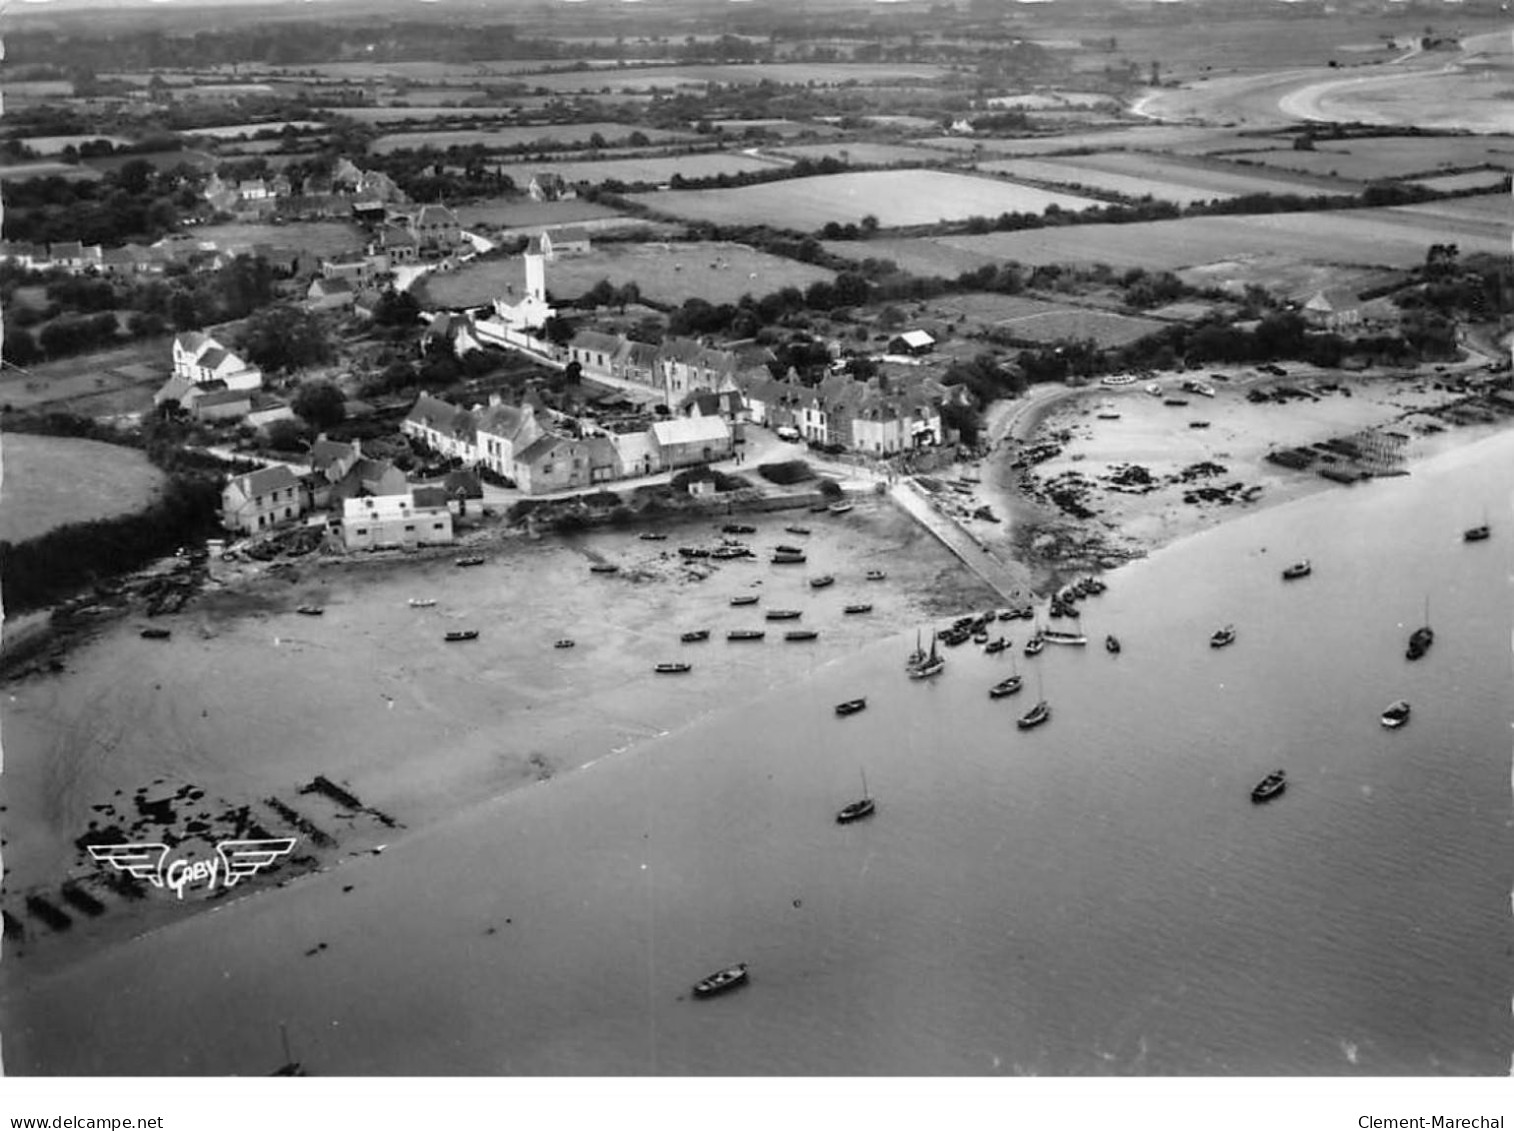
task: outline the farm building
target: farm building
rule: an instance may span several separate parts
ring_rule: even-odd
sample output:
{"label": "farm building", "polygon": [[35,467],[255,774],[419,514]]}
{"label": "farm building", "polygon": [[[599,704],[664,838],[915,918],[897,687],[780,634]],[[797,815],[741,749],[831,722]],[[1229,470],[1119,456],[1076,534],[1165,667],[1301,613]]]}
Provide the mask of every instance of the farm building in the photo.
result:
{"label": "farm building", "polygon": [[1361,323],[1361,306],[1353,294],[1338,290],[1319,291],[1304,304],[1302,311],[1305,320],[1312,326],[1332,330],[1338,330],[1353,327]]}
{"label": "farm building", "polygon": [[527,187],[527,191],[532,200],[539,202],[576,199],[576,191],[558,173],[543,172],[533,175]]}
{"label": "farm building", "polygon": [[915,356],[930,353],[934,348],[936,343],[934,338],[924,330],[912,330],[896,336],[889,342],[888,347],[891,352]]}
{"label": "farm building", "polygon": [[650,427],[658,464],[666,470],[729,458],[733,450],[731,429],[725,420],[717,416],[678,419],[655,423]]}
{"label": "farm building", "polygon": [[588,229],[581,227],[546,229],[541,236],[541,244],[542,250],[548,261],[555,260],[559,255],[572,254],[588,254],[591,250],[591,239]]}
{"label": "farm building", "polygon": [[304,509],[303,493],[299,481],[289,467],[279,464],[233,478],[223,490],[222,503],[222,525],[228,530],[246,534],[251,534],[298,518]]}
{"label": "farm building", "polygon": [[348,279],[340,277],[314,279],[307,290],[305,307],[311,311],[337,309],[351,306],[356,299],[356,291],[353,285]]}
{"label": "farm building", "polygon": [[445,505],[438,507],[419,507],[410,494],[344,499],[342,514],[342,542],[348,550],[389,548],[433,544],[450,544],[453,540],[452,515]]}
{"label": "farm building", "polygon": [[252,409],[253,390],[226,388],[207,392],[194,398],[185,406],[194,418],[201,421],[234,420],[244,418]]}

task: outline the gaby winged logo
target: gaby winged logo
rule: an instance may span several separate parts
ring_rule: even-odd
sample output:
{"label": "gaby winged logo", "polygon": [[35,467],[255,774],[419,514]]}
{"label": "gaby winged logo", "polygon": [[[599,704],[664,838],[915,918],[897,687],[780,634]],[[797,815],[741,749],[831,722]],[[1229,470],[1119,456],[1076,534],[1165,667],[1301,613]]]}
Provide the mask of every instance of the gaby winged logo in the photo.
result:
{"label": "gaby winged logo", "polygon": [[177,859],[165,865],[170,852],[169,846],[162,843],[131,843],[88,846],[91,856],[156,887],[172,890],[182,901],[185,887],[204,880],[208,890],[215,889],[218,879],[222,888],[230,888],[293,850],[296,837],[222,841],[216,844],[217,860],[194,861]]}

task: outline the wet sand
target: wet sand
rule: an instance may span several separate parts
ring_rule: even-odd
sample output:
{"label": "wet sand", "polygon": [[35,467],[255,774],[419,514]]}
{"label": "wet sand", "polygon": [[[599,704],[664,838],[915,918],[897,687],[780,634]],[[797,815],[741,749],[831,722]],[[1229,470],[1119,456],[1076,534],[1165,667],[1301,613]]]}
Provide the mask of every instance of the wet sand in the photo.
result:
{"label": "wet sand", "polygon": [[[734,517],[759,529],[744,539],[759,552],[755,560],[683,563],[679,545],[717,546],[723,518],[666,526],[667,541],[642,541],[636,531],[603,531],[565,539],[499,538],[479,568],[459,569],[450,555],[428,561],[303,560],[287,578],[266,574],[204,593],[179,613],[152,621],[174,632],[167,642],[140,639],[141,616],[115,623],[69,655],[65,673],[14,681],[5,688],[5,908],[26,925],[27,938],[7,948],[25,970],[65,964],[207,906],[162,897],[126,900],[92,885],[108,910],[55,934],[25,913],[26,893],[56,894],[63,881],[99,872],[74,842],[91,824],[119,824],[131,839],[152,839],[161,829],[133,809],[137,790],[153,801],[190,788],[204,797],[177,800],[176,834],[198,817],[209,827],[185,844],[205,857],[232,829],[217,816],[246,806],[266,830],[283,836],[287,822],[266,801],[275,797],[337,840],[324,850],[301,839],[307,866],[325,869],[482,802],[633,748],[749,697],[796,680],[877,640],[992,601],[992,595],[927,533],[881,497],[866,496],[845,517],[792,511]],[[396,825],[298,789],[319,774],[341,785]],[[771,566],[768,552],[778,543],[801,543],[809,553],[805,565]],[[727,643],[731,628],[763,628],[762,642]],[[765,622],[770,607],[800,609],[799,622]],[[444,643],[446,630],[477,628],[474,642]],[[656,663],[690,661],[688,674],[657,675]],[[785,642],[784,630],[817,629],[814,642]],[[711,629],[708,643],[681,644],[682,631]],[[728,600],[738,594],[759,594],[756,607],[732,608]],[[590,573],[594,561],[619,564],[616,575]],[[807,581],[826,572],[837,581],[817,591]],[[306,602],[325,608],[318,618],[295,613]],[[844,614],[852,603],[871,603],[868,614]],[[435,607],[411,608],[410,598],[435,598]],[[223,581],[242,568],[216,564]],[[884,581],[866,581],[869,568],[887,572]]]}

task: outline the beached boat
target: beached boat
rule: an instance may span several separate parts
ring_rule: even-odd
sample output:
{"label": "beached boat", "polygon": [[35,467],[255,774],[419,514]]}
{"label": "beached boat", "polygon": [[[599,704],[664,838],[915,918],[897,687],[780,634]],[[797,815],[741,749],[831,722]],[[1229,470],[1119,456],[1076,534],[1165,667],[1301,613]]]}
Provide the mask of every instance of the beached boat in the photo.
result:
{"label": "beached boat", "polygon": [[479,566],[484,564],[485,559],[481,556],[474,555],[457,559],[455,564],[459,567],[468,567]]}
{"label": "beached boat", "polygon": [[575,647],[576,642],[568,638],[563,638],[554,642],[554,648],[559,649],[570,649]]}
{"label": "beached boat", "polygon": [[1077,646],[1087,645],[1087,636],[1081,633],[1047,629],[1042,632],[1042,637],[1048,643]]}
{"label": "beached boat", "polygon": [[1021,691],[1023,684],[1022,678],[1018,675],[1012,675],[1000,681],[991,687],[989,693],[990,697],[994,699],[1010,696]]}
{"label": "beached boat", "polygon": [[710,552],[707,548],[687,547],[680,547],[678,552],[682,558],[689,559],[704,559],[710,557]]}
{"label": "beached boat", "polygon": [[1234,625],[1228,625],[1213,633],[1210,638],[1210,645],[1214,648],[1224,647],[1234,642],[1236,635]]}
{"label": "beached boat", "polygon": [[762,640],[765,636],[765,632],[761,630],[732,630],[727,633],[727,641],[751,641]]}
{"label": "beached boat", "polygon": [[847,716],[861,711],[866,708],[866,698],[856,698],[836,705],[835,709],[835,713],[840,716]]}
{"label": "beached boat", "polygon": [[733,545],[728,545],[717,548],[710,552],[709,556],[711,560],[732,560],[754,556],[752,551],[745,546]]}
{"label": "beached boat", "polygon": [[1105,646],[1107,651],[1112,654],[1118,654],[1121,650],[1121,644],[1117,637],[1109,633],[1105,639]]}
{"label": "beached boat", "polygon": [[737,963],[700,980],[693,986],[693,993],[696,997],[703,998],[714,996],[743,984],[748,980],[748,969],[746,963]]}
{"label": "beached boat", "polygon": [[784,544],[779,544],[774,547],[774,554],[795,555],[802,555],[805,551],[800,547]]}
{"label": "beached boat", "polygon": [[799,619],[802,615],[802,611],[798,610],[782,609],[768,610],[765,614],[765,619],[771,621],[775,621]]}
{"label": "beached boat", "polygon": [[687,643],[703,642],[708,640],[710,636],[710,630],[695,630],[682,633],[680,642]]}
{"label": "beached boat", "polygon": [[666,533],[654,532],[644,532],[638,536],[641,540],[648,541],[664,541],[667,537]]}
{"label": "beached boat", "polygon": [[152,627],[141,630],[140,635],[143,639],[163,640],[171,638],[171,630],[164,628],[160,628]]}
{"label": "beached boat", "polygon": [[818,637],[818,632],[815,630],[793,630],[785,633],[784,639],[791,642],[808,641],[812,641]]}
{"label": "beached boat", "polygon": [[870,569],[866,571],[865,578],[869,581],[881,581],[885,579],[886,575],[884,571],[880,569]]}
{"label": "beached boat", "polygon": [[324,614],[324,610],[322,607],[313,605],[302,605],[297,607],[296,612],[302,615],[311,616],[320,616]]}
{"label": "beached boat", "polygon": [[752,534],[756,533],[756,527],[751,525],[732,523],[727,523],[722,528],[722,533],[729,534]]}
{"label": "beached boat", "polygon": [[416,608],[427,608],[436,606],[436,599],[430,598],[419,599],[417,598],[412,598],[407,601],[409,607]]}
{"label": "beached boat", "polygon": [[618,572],[620,567],[612,563],[595,563],[590,566],[590,572],[601,574],[613,574]]}
{"label": "beached boat", "polygon": [[1410,714],[1410,704],[1405,700],[1399,700],[1388,707],[1383,713],[1380,720],[1382,725],[1389,729],[1397,729],[1401,727],[1408,721]]}
{"label": "beached boat", "polygon": [[455,630],[446,632],[443,639],[447,642],[457,642],[473,640],[479,636],[478,630],[473,630]]}
{"label": "beached boat", "polygon": [[872,611],[873,605],[869,603],[847,604],[843,610],[845,614],[864,614]]}
{"label": "beached boat", "polygon": [[795,525],[785,527],[785,530],[789,533],[797,535],[809,535],[811,532],[809,528]]}
{"label": "beached boat", "polygon": [[830,514],[835,515],[844,515],[854,509],[853,504],[846,502],[840,502],[829,505],[828,509]]}
{"label": "beached boat", "polygon": [[662,674],[677,674],[686,673],[691,670],[692,665],[688,663],[678,662],[666,662],[655,665],[655,672]]}
{"label": "beached boat", "polygon": [[1251,799],[1256,803],[1265,802],[1281,794],[1286,787],[1284,771],[1280,769],[1266,776],[1251,792]]}
{"label": "beached boat", "polygon": [[1309,576],[1312,571],[1312,567],[1309,559],[1302,559],[1285,568],[1282,572],[1282,579],[1287,580],[1297,579]]}
{"label": "beached boat", "polygon": [[1033,708],[1017,720],[1017,727],[1022,730],[1037,727],[1048,721],[1050,717],[1049,703],[1044,699],[1040,699]]}
{"label": "beached boat", "polygon": [[806,561],[806,557],[803,553],[791,552],[776,552],[771,559],[771,564],[802,564]]}
{"label": "beached boat", "polygon": [[1011,643],[1008,638],[1001,636],[987,643],[984,647],[985,654],[997,654],[1008,649]]}
{"label": "beached boat", "polygon": [[811,588],[816,589],[824,588],[834,584],[835,580],[834,576],[828,574],[810,579],[809,584]]}
{"label": "beached boat", "polygon": [[730,599],[730,605],[734,607],[756,605],[760,599],[758,595],[744,595],[734,597]]}
{"label": "beached boat", "polygon": [[862,776],[863,790],[863,797],[844,806],[836,815],[836,822],[843,824],[852,822],[872,815],[876,808],[874,801],[869,796],[866,783],[865,772]]}
{"label": "beached boat", "polygon": [[973,633],[971,637],[976,644],[985,645],[989,642],[989,636],[986,630],[979,630]]}

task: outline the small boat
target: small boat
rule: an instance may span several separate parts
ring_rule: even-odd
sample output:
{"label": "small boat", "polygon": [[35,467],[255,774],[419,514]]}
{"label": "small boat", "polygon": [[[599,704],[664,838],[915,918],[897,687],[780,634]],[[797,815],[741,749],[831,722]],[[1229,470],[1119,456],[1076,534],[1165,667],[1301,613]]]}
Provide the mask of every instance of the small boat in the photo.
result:
{"label": "small boat", "polygon": [[784,529],[789,533],[797,535],[809,535],[811,532],[809,528],[795,525],[793,526],[788,526]]}
{"label": "small boat", "polygon": [[648,531],[639,535],[640,539],[646,541],[664,541],[668,536],[664,533]]}
{"label": "small boat", "polygon": [[1251,792],[1251,799],[1256,803],[1265,802],[1281,794],[1285,788],[1285,772],[1280,769],[1266,776]]}
{"label": "small boat", "polygon": [[430,598],[419,599],[417,598],[412,598],[407,601],[410,608],[427,608],[436,606],[436,599]]}
{"label": "small boat", "polygon": [[775,553],[771,560],[771,564],[803,564],[806,560],[806,556],[802,553]]}
{"label": "small boat", "polygon": [[1005,637],[1001,636],[987,643],[984,647],[985,654],[997,654],[1006,650],[1010,647],[1010,641]]}
{"label": "small boat", "polygon": [[1034,656],[1039,654],[1045,647],[1045,639],[1039,630],[1029,639],[1028,639],[1024,647],[1024,654],[1027,656]]}
{"label": "small boat", "polygon": [[1121,650],[1121,644],[1117,637],[1111,634],[1105,637],[1105,646],[1107,651],[1112,654],[1119,654]]}
{"label": "small boat", "polygon": [[1016,614],[1013,609],[1005,608],[997,612],[997,619],[1002,622],[1015,619]]}
{"label": "small boat", "polygon": [[1042,632],[1043,639],[1048,643],[1077,646],[1087,645],[1087,636],[1081,633],[1047,629]]}
{"label": "small boat", "polygon": [[768,610],[765,614],[765,619],[771,621],[790,620],[799,619],[803,613],[799,610],[781,609]]}
{"label": "small boat", "polygon": [[1407,659],[1416,660],[1420,658],[1429,650],[1434,640],[1434,633],[1429,623],[1428,603],[1428,596],[1425,603],[1425,624],[1413,632],[1410,637],[1406,654]]}
{"label": "small boat", "polygon": [[824,588],[834,584],[835,580],[834,576],[828,574],[810,579],[809,584],[811,588],[816,589]]}
{"label": "small boat", "polygon": [[909,677],[915,679],[922,679],[931,677],[940,673],[945,667],[945,658],[938,655],[934,637],[929,654],[921,661],[909,669]]}
{"label": "small boat", "polygon": [[859,800],[851,802],[836,813],[836,822],[842,824],[849,823],[872,815],[876,808],[875,804],[868,794],[864,772],[862,779],[863,783],[863,797]]}
{"label": "small boat", "polygon": [[785,640],[794,642],[815,640],[818,636],[818,632],[814,630],[793,630],[785,633]]}
{"label": "small boat", "polygon": [[765,637],[765,632],[761,630],[732,630],[727,633],[727,641],[748,641],[761,640]]}
{"label": "small boat", "polygon": [[559,649],[570,649],[575,647],[575,641],[568,638],[563,638],[554,642],[554,648]]}
{"label": "small boat", "polygon": [[784,544],[779,544],[774,549],[775,554],[793,555],[794,554],[803,554],[804,550],[798,547]]}
{"label": "small boat", "polygon": [[1490,537],[1490,526],[1486,523],[1469,529],[1465,531],[1463,536],[1465,541],[1469,542],[1473,542],[1485,540]]}
{"label": "small boat", "polygon": [[1022,688],[1023,681],[1019,675],[1012,675],[995,684],[989,691],[990,698],[996,699],[1009,696],[1018,693]]}
{"label": "small boat", "polygon": [[865,578],[869,581],[881,581],[885,579],[886,575],[884,571],[880,569],[870,569],[866,571]]}
{"label": "small boat", "polygon": [[1381,716],[1381,724],[1388,729],[1397,729],[1403,726],[1408,720],[1410,713],[1410,704],[1405,700],[1399,700],[1388,707]]}
{"label": "small boat", "polygon": [[590,566],[590,572],[598,574],[613,574],[618,572],[620,567],[612,563],[595,563]]}
{"label": "small boat", "polygon": [[760,599],[758,595],[744,595],[731,598],[730,605],[734,607],[748,606],[757,604]]}
{"label": "small boat", "polygon": [[302,605],[297,607],[296,612],[303,615],[310,616],[320,616],[324,614],[324,608],[312,605]]}
{"label": "small boat", "polygon": [[1050,717],[1049,703],[1044,699],[1040,699],[1031,710],[1017,720],[1017,728],[1022,729],[1031,729],[1047,722]]}
{"label": "small boat", "polygon": [[922,646],[920,633],[917,628],[917,643],[916,647],[907,658],[906,668],[911,670],[922,664],[928,659],[928,655]]}
{"label": "small boat", "polygon": [[1234,625],[1228,625],[1213,633],[1210,638],[1210,645],[1214,648],[1224,647],[1234,642],[1236,635]]}
{"label": "small boat", "polygon": [[745,546],[733,545],[728,545],[717,548],[710,552],[709,557],[713,560],[729,560],[752,557],[752,551]]}
{"label": "small boat", "polygon": [[818,504],[812,505],[809,508],[810,513],[825,513],[829,511],[830,504],[822,502]]}
{"label": "small boat", "polygon": [[710,636],[710,630],[697,630],[685,632],[681,635],[681,642],[686,643],[704,642],[708,640]]}
{"label": "small boat", "polygon": [[681,557],[689,560],[696,559],[710,558],[710,552],[707,548],[685,547],[680,547],[678,551]]}
{"label": "small boat", "polygon": [[468,567],[479,566],[484,564],[485,559],[481,556],[474,555],[457,559],[455,564],[459,567]]}
{"label": "small boat", "polygon": [[989,638],[988,633],[984,630],[980,629],[972,634],[971,638],[976,643],[980,645],[987,645]]}
{"label": "small boat", "polygon": [[140,636],[145,639],[160,640],[169,639],[171,636],[171,629],[153,627],[141,630]]}
{"label": "small boat", "polygon": [[676,662],[658,663],[655,667],[656,672],[662,674],[678,674],[690,672],[692,665],[688,663]]}
{"label": "small boat", "polygon": [[1303,559],[1292,564],[1282,571],[1282,579],[1287,580],[1297,579],[1309,576],[1312,570],[1312,566],[1308,559]]}
{"label": "small boat", "polygon": [[839,502],[830,505],[828,508],[830,514],[835,515],[842,515],[848,513],[854,509],[853,504],[845,502]]}
{"label": "small boat", "polygon": [[846,716],[857,713],[866,708],[866,698],[857,698],[837,704],[835,708],[835,713],[840,716]]}
{"label": "small boat", "polygon": [[729,534],[753,534],[757,532],[755,526],[743,524],[729,523],[722,527],[722,533]]}
{"label": "small boat", "polygon": [[843,610],[845,614],[864,614],[872,611],[874,605],[867,603],[861,603],[859,604],[852,604],[845,606]]}
{"label": "small boat", "polygon": [[747,963],[739,963],[717,972],[697,982],[693,988],[693,995],[701,998],[710,997],[729,990],[748,981]]}
{"label": "small boat", "polygon": [[446,632],[443,639],[447,642],[457,642],[473,640],[479,636],[478,630],[469,629],[471,630],[455,630]]}

